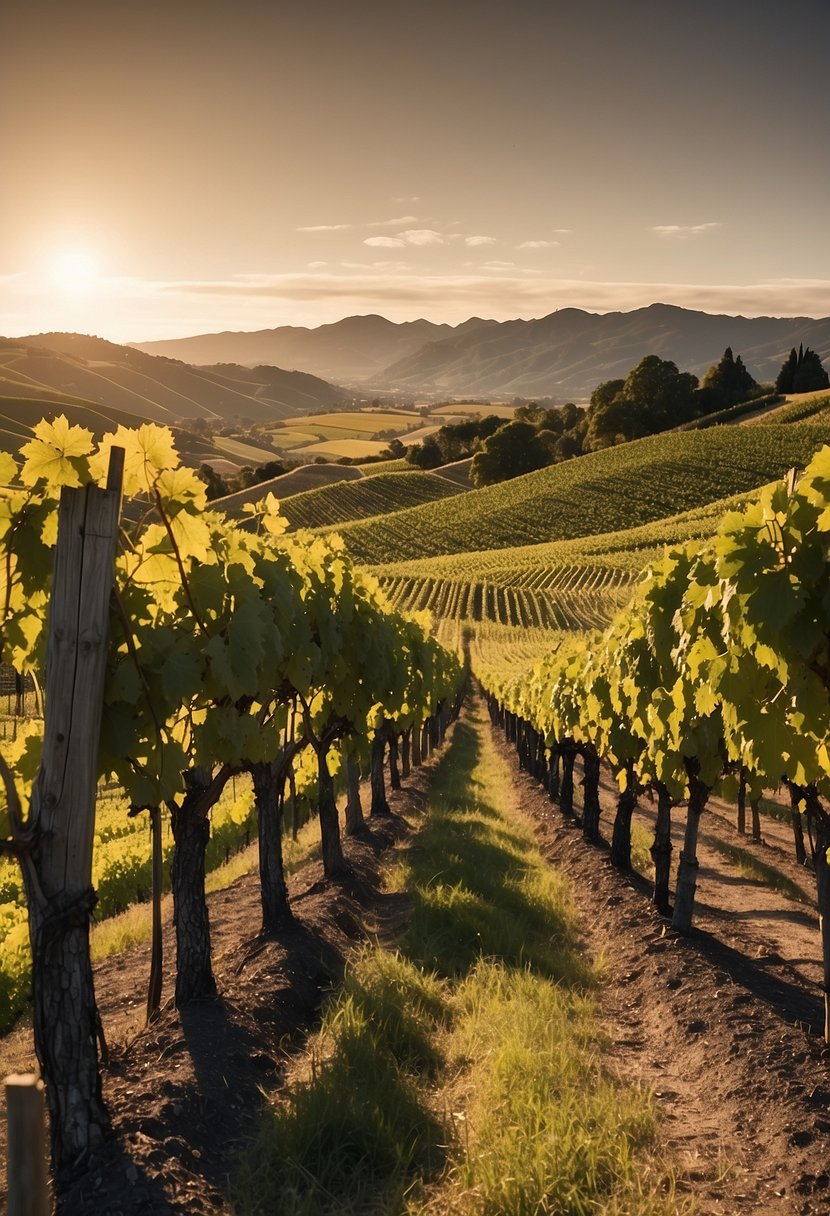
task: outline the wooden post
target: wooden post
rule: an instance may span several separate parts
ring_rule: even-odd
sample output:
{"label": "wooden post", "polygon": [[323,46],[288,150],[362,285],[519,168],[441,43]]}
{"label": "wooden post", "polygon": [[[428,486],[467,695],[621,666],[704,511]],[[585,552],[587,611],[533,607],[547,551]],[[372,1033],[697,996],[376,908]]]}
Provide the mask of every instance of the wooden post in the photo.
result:
{"label": "wooden post", "polygon": [[102,1141],[110,1127],[102,1097],[96,1044],[103,1040],[95,998],[89,949],[89,918],[96,899],[91,880],[97,786],[99,739],[108,648],[108,633],[114,557],[120,515],[122,450],[113,447],[107,489],[91,486],[62,489],[48,622],[44,735],[41,764],[33,789],[27,822],[14,824],[13,833],[18,842],[29,913],[29,931],[33,960],[33,1015],[35,1047],[46,1087],[52,1143],[52,1159],[56,1176],[67,1176],[80,1159]]}
{"label": "wooden post", "polygon": [[7,1111],[7,1154],[8,1166],[7,1189],[8,1195],[7,1216],[48,1216],[50,1205],[48,1192],[43,1083],[33,1074],[9,1075],[4,1081]]}

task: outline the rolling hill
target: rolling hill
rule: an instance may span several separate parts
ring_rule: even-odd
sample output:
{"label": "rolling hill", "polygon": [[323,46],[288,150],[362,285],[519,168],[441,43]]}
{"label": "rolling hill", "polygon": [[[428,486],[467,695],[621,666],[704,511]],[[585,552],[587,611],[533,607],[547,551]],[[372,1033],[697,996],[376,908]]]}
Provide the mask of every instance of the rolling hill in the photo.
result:
{"label": "rolling hill", "polygon": [[464,492],[463,487],[435,474],[419,471],[382,473],[303,492],[290,497],[281,507],[282,514],[288,519],[292,528],[315,528],[337,523],[383,515],[425,503],[446,499]]}
{"label": "rolling hill", "polygon": [[377,315],[348,317],[338,322],[313,328],[288,326],[247,333],[228,331],[179,339],[132,343],[133,347],[150,354],[167,356],[200,365],[229,362],[251,366],[275,363],[282,367],[301,368],[324,378],[347,383],[374,381],[386,366],[409,355],[430,343],[444,338],[467,334],[497,324],[474,317],[458,326],[432,323],[424,319],[397,324]]}
{"label": "rolling hill", "polygon": [[51,333],[16,339],[0,339],[0,394],[37,400],[55,400],[57,395],[83,400],[94,408],[123,412],[142,420],[168,423],[183,419],[208,418],[226,420],[241,418],[257,421],[280,420],[302,413],[342,404],[347,396],[343,390],[315,377],[274,367],[248,368],[233,366],[195,368],[175,360],[154,356],[95,337],[75,334]]}
{"label": "rolling hill", "polygon": [[830,319],[717,316],[660,303],[626,313],[593,314],[569,307],[537,320],[504,322],[435,341],[384,369],[384,380],[391,385],[438,392],[492,395],[551,396],[558,400],[586,400],[599,382],[623,376],[646,354],[655,354],[701,376],[730,345],[759,382],[773,380],[790,349],[802,342],[816,350],[823,359],[830,357]]}
{"label": "rolling hill", "polygon": [[344,384],[372,383],[373,387],[452,395],[473,394],[491,398],[551,396],[560,401],[585,401],[600,381],[623,376],[646,354],[655,353],[700,376],[731,345],[760,383],[773,379],[790,349],[802,342],[816,350],[823,359],[830,358],[830,319],[722,316],[657,303],[629,312],[597,314],[567,307],[538,319],[498,322],[474,317],[456,327],[420,320],[397,325],[379,316],[352,317],[316,328],[288,327],[254,332],[209,334],[189,338],[134,344],[137,349],[202,365],[230,362],[243,365],[270,363],[299,368]]}
{"label": "rolling hill", "polygon": [[495,549],[615,532],[649,523],[761,485],[784,474],[793,465],[803,466],[821,444],[830,442],[830,426],[805,423],[798,426],[721,427],[703,431],[665,433],[593,453],[442,502],[430,503],[372,520],[341,525],[337,529],[355,559],[373,565],[472,550]]}

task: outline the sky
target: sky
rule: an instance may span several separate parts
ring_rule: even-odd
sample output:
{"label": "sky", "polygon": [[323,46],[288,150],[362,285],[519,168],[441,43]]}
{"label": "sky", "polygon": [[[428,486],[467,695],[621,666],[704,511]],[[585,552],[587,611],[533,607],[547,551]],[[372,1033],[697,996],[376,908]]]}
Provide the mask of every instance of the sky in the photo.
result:
{"label": "sky", "polygon": [[0,334],[14,336],[58,329],[130,342],[216,331],[324,324],[358,312],[457,323],[473,315],[502,319],[541,316],[565,306],[600,312],[632,309],[658,301],[720,313],[830,316],[830,2],[823,0],[428,0],[402,5],[387,0],[221,1],[5,0],[0,57]]}

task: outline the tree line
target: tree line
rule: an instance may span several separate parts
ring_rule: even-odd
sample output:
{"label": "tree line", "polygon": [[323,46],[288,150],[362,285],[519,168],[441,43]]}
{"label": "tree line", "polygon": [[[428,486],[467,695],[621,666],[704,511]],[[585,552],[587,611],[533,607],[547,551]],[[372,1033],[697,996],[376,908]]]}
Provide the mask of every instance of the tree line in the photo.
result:
{"label": "tree line", "polygon": [[[516,409],[513,420],[507,421],[492,415],[445,426],[408,451],[407,459],[418,468],[430,469],[472,456],[470,476],[475,486],[488,485],[543,468],[583,454],[671,429],[768,394],[772,387],[759,385],[738,356],[728,346],[720,360],[711,366],[701,381],[690,372],[681,372],[673,361],[651,354],[644,357],[625,377],[601,382],[592,393],[588,407],[571,404],[548,408],[532,402]],[[817,353],[803,346],[790,352],[774,384],[776,393],[799,393],[830,387],[830,381]]]}

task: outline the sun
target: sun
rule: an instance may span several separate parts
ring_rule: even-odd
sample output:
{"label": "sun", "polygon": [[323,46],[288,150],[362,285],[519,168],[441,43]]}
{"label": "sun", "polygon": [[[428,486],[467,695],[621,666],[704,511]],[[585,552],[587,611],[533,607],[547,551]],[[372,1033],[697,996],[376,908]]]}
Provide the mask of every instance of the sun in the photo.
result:
{"label": "sun", "polygon": [[75,297],[89,296],[93,292],[99,279],[99,270],[97,260],[87,253],[77,250],[61,252],[51,265],[50,277],[56,286],[63,294]]}

